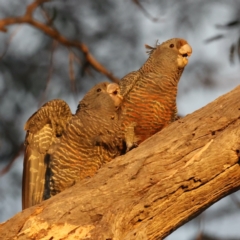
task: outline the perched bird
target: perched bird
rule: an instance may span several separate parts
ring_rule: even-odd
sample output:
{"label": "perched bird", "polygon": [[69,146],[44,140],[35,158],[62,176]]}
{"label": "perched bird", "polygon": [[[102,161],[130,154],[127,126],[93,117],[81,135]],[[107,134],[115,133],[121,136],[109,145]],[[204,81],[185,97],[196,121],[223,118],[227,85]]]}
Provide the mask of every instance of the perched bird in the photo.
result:
{"label": "perched bird", "polygon": [[188,57],[192,54],[192,49],[185,39],[174,38],[153,47],[146,45],[149,53],[149,58],[138,71],[131,72],[121,79],[119,83],[121,92],[120,92],[123,97],[122,110],[122,125],[123,129],[130,129],[134,134],[126,136],[126,141],[128,150],[139,144],[146,139],[162,129],[176,119],[177,115],[177,111],[176,100],[178,83],[185,66],[188,64]]}
{"label": "perched bird", "polygon": [[76,114],[69,123],[66,131],[63,135],[60,142],[57,146],[57,148],[50,157],[50,163],[51,175],[49,183],[49,192],[46,198],[50,197],[73,185],[80,180],[87,177],[92,177],[103,164],[111,160],[120,154],[124,144],[122,135],[120,131],[119,122],[119,109],[118,107],[121,102],[121,97],[116,93],[120,92],[120,88],[112,92],[118,96],[115,96],[116,101],[111,101],[111,97],[104,93],[104,86],[101,88],[94,88],[90,90],[80,103]]}
{"label": "perched bird", "polygon": [[97,85],[90,90],[79,103],[76,114],[72,115],[69,106],[63,101],[58,99],[50,101],[45,104],[35,113],[29,118],[25,125],[26,134],[23,177],[22,202],[23,209],[32,206],[72,185],[77,181],[83,178],[94,175],[104,162],[109,161],[120,153],[122,146],[122,139],[120,134],[115,133],[120,130],[118,122],[120,106],[122,98],[119,87],[116,83],[110,83],[104,82]]}

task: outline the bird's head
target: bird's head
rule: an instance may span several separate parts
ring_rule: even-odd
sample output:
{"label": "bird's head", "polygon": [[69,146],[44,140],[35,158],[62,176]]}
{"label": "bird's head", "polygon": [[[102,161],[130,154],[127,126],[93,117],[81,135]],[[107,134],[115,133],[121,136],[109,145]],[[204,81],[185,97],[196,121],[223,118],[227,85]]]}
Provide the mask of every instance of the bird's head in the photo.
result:
{"label": "bird's head", "polygon": [[163,60],[169,61],[169,65],[172,61],[177,61],[178,68],[184,68],[188,63],[188,57],[190,57],[192,53],[192,49],[191,47],[186,40],[178,38],[174,38],[166,41],[161,44],[155,46],[157,47],[152,47],[148,45],[144,45],[148,50],[151,59],[155,59],[155,61],[159,62],[163,62]]}
{"label": "bird's head", "polygon": [[120,94],[120,90],[119,85],[115,83],[103,82],[96,85],[91,89],[90,89],[79,103],[78,107],[77,112],[82,109],[96,109],[94,110],[100,109],[98,110],[105,109],[113,109],[117,110],[120,106],[122,102],[123,98]]}

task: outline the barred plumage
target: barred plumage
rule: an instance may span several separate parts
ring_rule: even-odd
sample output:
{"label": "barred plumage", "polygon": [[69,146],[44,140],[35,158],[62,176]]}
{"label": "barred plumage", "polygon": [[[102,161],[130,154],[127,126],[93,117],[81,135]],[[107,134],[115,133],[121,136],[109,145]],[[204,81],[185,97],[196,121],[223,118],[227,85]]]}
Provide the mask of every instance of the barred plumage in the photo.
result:
{"label": "barred plumage", "polygon": [[68,105],[63,101],[58,99],[50,101],[44,105],[35,113],[30,117],[25,126],[26,131],[24,164],[22,201],[23,209],[32,206],[72,185],[77,181],[83,178],[94,175],[104,162],[109,161],[120,154],[120,150],[123,146],[123,138],[118,124],[119,112],[119,108],[122,98],[119,92],[119,86],[114,83],[108,83],[104,82],[97,85],[90,90],[80,102],[75,115],[72,115]]}
{"label": "barred plumage", "polygon": [[119,113],[113,103],[104,94],[100,94],[98,99],[96,99],[88,105],[83,102],[86,101],[91,102],[87,99],[84,99],[80,104],[80,109],[68,124],[66,132],[64,133],[57,149],[51,156],[50,168],[52,172],[52,177],[50,181],[50,196],[54,195],[73,185],[76,182],[84,178],[93,176],[102,165],[107,162],[120,155],[123,142],[123,137],[121,134],[119,124]]}
{"label": "barred plumage", "polygon": [[[174,38],[154,47],[146,46],[146,48],[150,49],[148,59],[145,63],[138,71],[132,72],[125,76],[120,82],[121,93],[124,98],[122,105],[122,126],[124,130],[134,123],[135,125],[134,130],[135,134],[136,144],[139,144],[146,139],[162,129],[175,119],[177,111],[176,103],[177,87],[179,80],[184,69],[188,62],[187,57],[191,55],[192,49],[185,39]],[[126,138],[128,150],[132,147],[131,142],[129,144]]]}
{"label": "barred plumage", "polygon": [[22,203],[23,209],[30,206],[34,205],[42,201],[42,196],[44,191],[45,177],[47,167],[46,156],[51,146],[53,145],[57,138],[61,136],[66,127],[66,124],[72,116],[69,106],[62,100],[57,99],[48,102],[41,107],[37,112],[32,115],[26,123],[24,128],[27,132],[25,140],[25,146],[24,165],[23,172],[22,195]]}

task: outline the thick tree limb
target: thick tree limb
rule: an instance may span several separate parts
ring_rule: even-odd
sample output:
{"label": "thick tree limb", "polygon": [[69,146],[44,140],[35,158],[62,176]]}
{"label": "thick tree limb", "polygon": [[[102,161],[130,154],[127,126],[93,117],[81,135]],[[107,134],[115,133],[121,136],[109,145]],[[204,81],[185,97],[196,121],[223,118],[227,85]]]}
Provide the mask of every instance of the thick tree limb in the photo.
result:
{"label": "thick tree limb", "polygon": [[5,28],[9,25],[16,24],[24,24],[22,23],[33,25],[31,26],[35,27],[40,30],[53,39],[54,39],[63,45],[67,47],[73,47],[78,49],[84,54],[86,61],[87,62],[97,71],[103,74],[108,77],[108,78],[114,82],[119,82],[119,79],[117,78],[110,72],[91,55],[89,51],[87,46],[79,41],[69,40],[60,34],[57,30],[46,24],[42,23],[38,21],[33,18],[33,13],[36,8],[40,5],[46,2],[48,2],[51,0],[35,0],[33,3],[28,6],[24,15],[19,17],[11,17],[3,19],[0,20],[0,31],[2,31],[6,32],[8,28]]}
{"label": "thick tree limb", "polygon": [[134,149],[124,156],[118,158],[103,167],[93,178],[84,180],[56,196],[36,206],[25,210],[0,226],[0,231],[2,239],[68,239],[102,239],[161,239],[200,213],[218,200],[240,188],[240,86],[231,92],[219,98],[205,107],[175,122]]}

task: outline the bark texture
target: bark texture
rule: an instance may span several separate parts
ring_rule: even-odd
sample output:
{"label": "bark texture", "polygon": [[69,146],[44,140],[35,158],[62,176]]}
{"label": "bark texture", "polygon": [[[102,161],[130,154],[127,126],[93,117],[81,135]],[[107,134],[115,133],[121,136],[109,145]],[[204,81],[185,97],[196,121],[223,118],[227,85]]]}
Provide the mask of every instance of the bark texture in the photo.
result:
{"label": "bark texture", "polygon": [[137,148],[105,165],[94,177],[82,181],[52,198],[38,205],[25,210],[19,213],[6,222],[0,225],[0,239],[85,239],[123,240],[136,239],[162,239],[217,201],[240,188],[240,85],[236,89],[212,102],[205,107],[175,122],[144,142]]}

